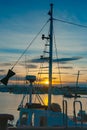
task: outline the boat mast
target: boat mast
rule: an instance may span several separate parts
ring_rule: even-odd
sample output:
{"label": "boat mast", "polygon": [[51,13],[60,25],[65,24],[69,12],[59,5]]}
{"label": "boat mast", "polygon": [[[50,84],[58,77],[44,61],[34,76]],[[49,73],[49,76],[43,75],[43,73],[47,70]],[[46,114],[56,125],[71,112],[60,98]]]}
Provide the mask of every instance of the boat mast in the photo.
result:
{"label": "boat mast", "polygon": [[49,11],[50,19],[50,41],[49,45],[50,43],[49,50],[49,84],[48,97],[48,109],[50,109],[51,101],[51,95],[52,81],[52,63],[53,53],[52,55],[53,51],[53,4],[50,4],[50,13]]}

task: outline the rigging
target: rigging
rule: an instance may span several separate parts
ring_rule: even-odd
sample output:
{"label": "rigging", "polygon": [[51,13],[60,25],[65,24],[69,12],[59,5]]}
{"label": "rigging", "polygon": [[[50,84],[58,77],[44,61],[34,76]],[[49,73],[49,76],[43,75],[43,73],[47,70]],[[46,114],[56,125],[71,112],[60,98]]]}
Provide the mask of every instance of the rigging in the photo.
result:
{"label": "rigging", "polygon": [[77,23],[71,22],[65,20],[59,19],[54,18],[55,21],[57,21],[68,24],[77,26],[82,28],[86,28],[87,30],[87,26],[86,25],[82,25]]}

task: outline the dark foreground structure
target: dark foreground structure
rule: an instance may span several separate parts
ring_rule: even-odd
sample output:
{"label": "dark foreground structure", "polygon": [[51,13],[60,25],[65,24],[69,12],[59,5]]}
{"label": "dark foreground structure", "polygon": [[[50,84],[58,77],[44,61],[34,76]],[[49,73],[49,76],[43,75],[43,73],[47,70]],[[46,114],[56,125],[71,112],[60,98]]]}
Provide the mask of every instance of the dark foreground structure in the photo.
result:
{"label": "dark foreground structure", "polygon": [[37,128],[33,127],[35,128],[29,127],[31,128],[10,128],[7,130],[87,130],[87,128],[82,128],[76,127],[77,128],[72,127],[70,128],[66,128],[60,127],[62,128],[58,127],[35,127]]}
{"label": "dark foreground structure", "polygon": [[14,120],[14,116],[10,114],[0,114],[0,130],[87,130],[87,127],[82,128],[84,127],[30,127],[32,126],[28,127],[18,127],[20,128],[16,127],[18,128],[14,127],[8,127],[8,125],[7,124],[9,119],[10,121]]}

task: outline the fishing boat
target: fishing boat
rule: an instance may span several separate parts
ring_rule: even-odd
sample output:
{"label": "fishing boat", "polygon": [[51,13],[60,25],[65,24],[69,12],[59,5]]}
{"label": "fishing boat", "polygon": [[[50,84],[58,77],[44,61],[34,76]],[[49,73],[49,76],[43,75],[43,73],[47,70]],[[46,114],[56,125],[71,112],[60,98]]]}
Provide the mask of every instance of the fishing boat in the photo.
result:
{"label": "fishing boat", "polygon": [[[54,22],[53,13],[53,4],[50,4],[50,10],[48,14],[49,14],[50,29],[49,34],[47,37],[43,34],[42,36],[42,40],[47,39],[49,40],[49,44],[47,44],[45,45],[49,47],[49,56],[45,58],[46,57],[41,56],[42,59],[48,59],[49,65],[49,81],[48,98],[48,105],[43,104],[39,103],[33,103],[32,98],[33,100],[33,84],[36,80],[36,76],[32,75],[28,75],[26,76],[26,80],[29,81],[30,85],[29,83],[30,91],[28,103],[27,101],[24,106],[23,102],[25,97],[25,95],[24,95],[22,100],[18,108],[19,114],[19,118],[17,121],[16,127],[14,128],[9,128],[9,130],[32,130],[41,129],[45,130],[49,129],[56,130],[86,130],[87,128],[87,122],[85,122],[83,121],[82,104],[80,101],[76,100],[74,100],[73,105],[73,118],[69,117],[68,114],[68,107],[69,105],[65,99],[62,102],[62,109],[59,104],[51,102],[52,98],[52,92],[51,94],[52,84],[52,71],[53,63],[52,65],[53,57],[53,20]],[[80,107],[80,116],[79,121],[76,114],[76,104],[79,103]],[[37,98],[42,100],[40,96],[38,95],[37,94]],[[14,75],[13,72],[12,75]]]}
{"label": "fishing boat", "polygon": [[[48,105],[43,105],[39,103],[33,103],[32,100],[33,96],[32,93],[33,87],[33,83],[36,79],[36,76],[32,75],[27,75],[26,78],[30,83],[30,84],[29,88],[30,86],[29,102],[26,103],[24,107],[22,102],[18,109],[20,114],[19,113],[19,118],[17,123],[17,127],[23,127],[27,126],[38,127],[63,127],[81,127],[83,126],[83,122],[82,118],[79,122],[77,120],[75,108],[76,103],[79,102],[80,104],[80,108],[82,112],[82,106],[81,102],[76,100],[73,105],[74,107],[74,114],[73,119],[69,118],[67,112],[67,101],[65,100],[63,100],[63,112],[59,104],[55,103],[51,103],[52,93],[51,94],[52,82],[52,72],[53,50],[53,19],[54,21],[53,14],[53,4],[51,4],[50,7],[49,16],[51,17],[49,18],[50,24],[50,31],[48,36],[46,37],[43,33],[42,38],[42,40],[47,39],[49,39],[49,44],[46,46],[49,46],[49,55],[48,59],[49,63],[49,82],[48,99]],[[46,58],[42,56],[41,58],[44,59]],[[87,126],[87,124],[84,124],[84,126]],[[81,112],[80,116],[82,114]]]}

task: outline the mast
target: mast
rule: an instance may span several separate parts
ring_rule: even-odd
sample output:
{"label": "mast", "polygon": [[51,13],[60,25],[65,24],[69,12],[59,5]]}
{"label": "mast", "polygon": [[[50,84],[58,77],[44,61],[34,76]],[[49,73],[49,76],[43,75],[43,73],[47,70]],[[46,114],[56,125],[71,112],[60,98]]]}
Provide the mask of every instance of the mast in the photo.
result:
{"label": "mast", "polygon": [[51,2],[50,7],[50,13],[49,11],[50,19],[50,41],[49,45],[50,43],[49,50],[49,84],[48,97],[48,109],[50,109],[51,101],[51,95],[52,81],[52,65],[53,51],[53,5]]}
{"label": "mast", "polygon": [[75,93],[75,100],[77,97],[77,92],[78,82],[79,80],[80,70],[78,70],[77,78],[76,82]]}

